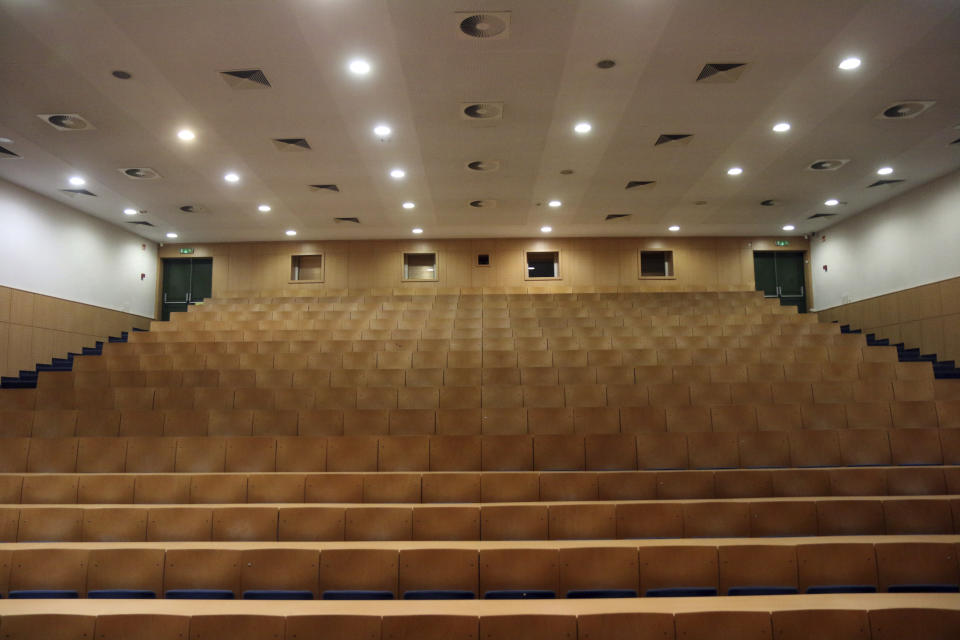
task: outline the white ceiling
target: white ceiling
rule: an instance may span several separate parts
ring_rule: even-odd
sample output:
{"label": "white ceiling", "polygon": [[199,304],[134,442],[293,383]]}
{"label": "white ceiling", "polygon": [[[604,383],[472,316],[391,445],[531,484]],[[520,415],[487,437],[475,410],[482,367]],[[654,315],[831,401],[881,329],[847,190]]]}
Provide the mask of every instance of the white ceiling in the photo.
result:
{"label": "white ceiling", "polygon": [[[665,235],[668,224],[680,224],[684,235],[769,235],[792,222],[800,233],[817,230],[959,167],[960,85],[960,3],[956,0],[505,0],[493,8],[511,13],[508,39],[470,39],[459,31],[460,11],[492,7],[434,0],[0,0],[0,138],[22,159],[0,159],[1,177],[158,241],[173,229],[183,242],[286,239],[284,229],[297,229],[299,238],[409,238],[411,227],[422,226],[427,237],[536,236],[544,223],[563,236]],[[247,91],[231,89],[218,71],[262,68],[273,87]],[[503,120],[480,126],[461,117],[461,102],[502,101]],[[878,120],[883,107],[907,100],[935,100],[937,105],[914,120]],[[734,83],[695,82],[703,65],[710,63],[748,63]],[[61,133],[35,115],[79,112],[97,128]],[[278,152],[271,139],[283,137],[306,137],[313,149],[302,153]],[[159,181],[133,181],[116,170],[122,167],[152,167],[163,176]],[[83,175],[96,198],[63,194],[70,175]],[[882,165],[894,166],[899,185],[867,189]],[[837,172],[809,172],[809,163],[826,157],[851,159]],[[351,76],[345,65],[356,56],[374,65],[367,77]],[[497,172],[473,173],[464,166],[472,160],[499,160]],[[142,209],[153,228],[127,225],[126,207]],[[666,133],[694,133],[687,143],[652,144]],[[840,71],[836,64],[850,54],[863,59],[858,71]],[[370,130],[381,121],[392,125],[393,137],[382,142]],[[628,180],[656,180],[653,189],[624,190]],[[197,131],[197,140],[185,145],[175,134],[185,126]],[[571,126],[582,119],[594,124],[590,135],[575,135]],[[306,185],[336,183],[341,192],[313,192]],[[771,125],[784,119],[793,125],[787,134],[772,133]],[[359,216],[362,225],[334,224],[334,216]],[[496,199],[496,208],[472,208],[470,200]],[[180,205],[201,204],[209,211],[185,215]],[[840,213],[833,219],[806,220],[819,211]],[[397,165],[408,173],[402,182],[387,175]],[[242,176],[233,186],[221,178],[230,169]],[[606,214],[632,213],[632,217],[604,223]],[[617,61],[613,69],[596,68],[601,58]],[[127,81],[111,76],[119,68],[134,75]],[[832,209],[821,205],[829,197],[846,203]],[[745,169],[737,178],[725,174],[733,164]],[[256,211],[261,202],[273,206],[267,215]],[[553,198],[564,202],[557,210],[545,206]],[[417,204],[411,212],[400,207],[407,199]]]}

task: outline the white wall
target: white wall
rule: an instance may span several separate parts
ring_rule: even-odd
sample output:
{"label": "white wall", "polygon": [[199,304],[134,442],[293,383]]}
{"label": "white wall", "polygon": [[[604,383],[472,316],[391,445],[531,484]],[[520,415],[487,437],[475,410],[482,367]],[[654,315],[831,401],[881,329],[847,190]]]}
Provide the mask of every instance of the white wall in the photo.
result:
{"label": "white wall", "polygon": [[[153,318],[157,280],[157,245],[152,242],[65,205],[0,179],[0,285]],[[140,273],[147,274],[141,282]]]}
{"label": "white wall", "polygon": [[[954,172],[879,205],[826,229],[811,240],[811,265],[815,309],[820,310],[947,279],[960,276],[960,172]],[[823,272],[823,265],[827,265],[829,271]]]}

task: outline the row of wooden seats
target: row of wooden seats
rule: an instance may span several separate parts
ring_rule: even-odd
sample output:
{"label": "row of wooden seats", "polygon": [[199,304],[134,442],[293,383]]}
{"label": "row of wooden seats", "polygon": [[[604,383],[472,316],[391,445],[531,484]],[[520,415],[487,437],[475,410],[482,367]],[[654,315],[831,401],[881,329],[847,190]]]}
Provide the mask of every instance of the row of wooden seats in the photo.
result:
{"label": "row of wooden seats", "polygon": [[408,592],[455,591],[481,596],[493,591],[524,590],[548,592],[562,598],[572,591],[615,590],[642,596],[668,589],[696,588],[724,596],[737,588],[777,587],[805,594],[810,587],[865,586],[884,592],[920,585],[960,586],[956,544],[947,542],[877,542],[671,546],[667,543],[638,546],[558,548],[431,548],[413,549],[259,548],[237,549],[192,548],[186,545],[164,548],[61,548],[0,550],[0,593],[47,590],[68,591],[85,598],[88,593],[122,589],[149,592],[160,598],[170,591],[212,589],[239,599],[249,591],[294,591],[316,600],[329,591],[374,591],[400,599]]}
{"label": "row of wooden seats", "polygon": [[162,613],[118,613],[112,609],[97,615],[75,609],[76,603],[57,603],[56,610],[37,613],[10,612],[0,618],[0,633],[14,640],[70,640],[95,637],[100,640],[207,640],[228,637],[234,640],[326,640],[332,638],[362,638],[366,640],[397,640],[410,637],[425,640],[511,640],[520,637],[530,640],[626,640],[805,640],[813,636],[821,640],[898,640],[915,635],[926,640],[953,640],[960,635],[960,611],[944,608],[953,605],[948,599],[937,600],[934,606],[915,597],[901,596],[874,604],[866,599],[847,604],[845,609],[822,609],[817,596],[792,596],[777,600],[785,607],[781,610],[747,611],[734,609],[694,611],[639,611],[618,602],[619,611],[597,613],[591,605],[563,602],[564,610],[543,611],[547,606],[538,602],[535,613],[521,613],[500,603],[447,603],[419,609],[418,614],[399,611],[384,615],[382,602],[375,607],[353,608],[348,616],[328,608],[319,613],[314,606],[301,604],[282,613],[265,606],[251,610],[249,601],[229,610],[223,602],[214,607],[184,604],[177,608],[165,606]]}
{"label": "row of wooden seats", "polygon": [[13,506],[0,508],[0,542],[294,541],[584,540],[667,538],[728,538],[859,535],[960,535],[960,499],[940,496],[900,497],[753,499],[740,500],[525,503],[469,505],[237,505]]}
{"label": "row of wooden seats", "polygon": [[740,433],[647,433],[628,435],[380,436],[135,437],[7,438],[0,448],[0,473],[153,473],[451,471],[585,471],[751,468],[830,467],[873,465],[960,465],[960,429],[907,429],[903,430],[823,430]]}
{"label": "row of wooden seats", "polygon": [[636,472],[463,472],[336,474],[102,474],[0,474],[0,504],[205,504],[250,503],[474,503],[633,500],[730,499],[812,496],[899,496],[960,494],[960,466],[936,467],[893,467],[808,469]]}

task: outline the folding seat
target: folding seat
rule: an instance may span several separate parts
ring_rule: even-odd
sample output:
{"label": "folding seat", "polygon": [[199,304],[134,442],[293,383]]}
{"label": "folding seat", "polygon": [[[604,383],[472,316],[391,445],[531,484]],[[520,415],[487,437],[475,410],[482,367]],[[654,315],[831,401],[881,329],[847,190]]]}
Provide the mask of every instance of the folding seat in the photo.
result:
{"label": "folding seat", "polygon": [[714,537],[749,537],[751,523],[749,502],[690,502],[683,504],[684,536],[691,538]]}
{"label": "folding seat", "polygon": [[529,436],[518,436],[485,436],[481,442],[481,462],[483,471],[525,471],[534,469],[534,461],[533,438]]}
{"label": "folding seat", "polygon": [[26,438],[30,436],[34,417],[32,410],[0,410],[0,436],[6,439],[19,438]]}
{"label": "folding seat", "polygon": [[819,535],[881,535],[886,530],[883,518],[883,503],[879,500],[832,500],[825,499],[816,501]]}
{"label": "folding seat", "polygon": [[225,468],[226,442],[224,438],[214,437],[185,437],[177,439],[176,460],[175,469],[178,473],[189,472],[209,473],[218,472],[223,472]]}
{"label": "folding seat", "polygon": [[[243,552],[238,549],[170,549],[166,550],[163,580],[165,598],[170,599],[208,599],[225,600],[234,599],[241,589],[241,565]],[[191,624],[197,619],[194,615]]]}
{"label": "folding seat", "polygon": [[163,436],[165,413],[161,411],[145,410],[121,410],[120,417],[119,436],[140,437]]}
{"label": "folding seat", "polygon": [[888,432],[890,443],[892,464],[897,465],[938,465],[943,463],[941,444],[939,430],[935,428],[927,429],[899,430],[895,429]]}
{"label": "folding seat", "polygon": [[83,513],[82,538],[84,542],[146,542],[148,510],[144,508],[132,507],[130,508],[86,508]]}
{"label": "folding seat", "polygon": [[395,599],[398,586],[398,554],[397,550],[377,549],[324,549],[320,556],[319,584],[318,588],[324,600],[368,600]]}
{"label": "folding seat", "polygon": [[77,410],[73,409],[46,409],[35,411],[31,434],[34,438],[62,438],[76,436]]}
{"label": "folding seat", "polygon": [[939,424],[936,402],[930,401],[907,402],[895,401],[890,404],[894,429],[938,428]]}
{"label": "folding seat", "polygon": [[351,471],[355,472],[366,471],[376,471],[378,467],[378,448],[379,438],[372,436],[345,436],[341,437],[331,438],[327,441],[327,453],[326,472],[338,472]]}
{"label": "folding seat", "polygon": [[717,595],[719,582],[718,565],[718,553],[716,547],[682,546],[641,546],[638,551],[641,595],[646,597],[697,596]]}
{"label": "folding seat", "polygon": [[891,455],[889,438],[887,430],[873,429],[851,429],[837,432],[840,450],[840,462],[845,466],[885,465],[891,464]]}
{"label": "folding seat", "polygon": [[24,477],[19,475],[4,475],[0,477],[0,504],[21,504],[21,490]]}
{"label": "folding seat", "polygon": [[636,436],[637,458],[637,468],[641,470],[648,469],[685,469],[689,467],[689,460],[687,435],[679,433],[641,433]]}
{"label": "folding seat", "polygon": [[[325,637],[336,638],[381,638],[381,617],[377,615],[351,615],[321,614],[319,615],[289,615],[286,619],[286,631],[285,640],[314,640]],[[444,621],[448,620],[449,616],[436,616]]]}
{"label": "folding seat", "polygon": [[360,436],[387,435],[389,431],[389,421],[391,410],[385,409],[343,409],[343,433],[348,436]]}
{"label": "folding seat", "polygon": [[477,540],[481,539],[480,526],[480,509],[474,506],[468,507],[445,506],[441,507],[428,507],[424,506],[412,509],[412,540]]}
{"label": "folding seat", "polygon": [[778,545],[749,545],[734,544],[718,546],[720,595],[782,595],[798,593],[798,583],[796,553],[794,546]]}
{"label": "folding seat", "polygon": [[639,588],[638,559],[636,549],[632,547],[608,547],[592,548],[585,547],[559,549],[559,581],[560,593],[569,598],[606,598],[637,597]]}
{"label": "folding seat", "polygon": [[357,474],[312,474],[307,476],[306,475],[304,501],[308,503],[358,503],[363,502],[363,475]]}
{"label": "folding seat", "polygon": [[55,438],[51,439],[35,438],[30,440],[26,469],[27,473],[73,473],[76,469],[78,446],[78,438]]}
{"label": "folding seat", "polygon": [[479,551],[479,591],[484,599],[540,599],[556,597],[560,587],[559,578],[559,552],[555,549],[485,549]]}
{"label": "folding seat", "polygon": [[598,474],[598,500],[651,500],[656,499],[657,488],[655,474],[640,472],[615,472]]}
{"label": "folding seat", "polygon": [[678,637],[690,640],[773,640],[769,613],[762,611],[713,611],[711,612],[698,612],[678,613],[675,617],[676,632]]}
{"label": "folding seat", "polygon": [[452,386],[448,384],[439,388],[439,409],[479,409],[481,406],[481,388],[478,386]]}
{"label": "folding seat", "polygon": [[755,470],[730,470],[714,473],[715,493],[716,497],[721,499],[773,497],[773,479],[771,471]]}
{"label": "folding seat", "polygon": [[806,640],[812,637],[822,640],[871,640],[869,620],[867,610],[837,609],[790,610],[773,611],[771,615],[774,637],[778,640]]}
{"label": "folding seat", "polygon": [[885,470],[886,483],[889,488],[888,495],[941,495],[949,493],[944,474],[945,470],[941,468],[893,468]]}
{"label": "folding seat", "polygon": [[598,501],[598,482],[596,474],[580,473],[567,473],[557,472],[555,473],[544,473],[540,475],[540,500],[549,501]]}
{"label": "folding seat", "polygon": [[[574,434],[574,426],[575,408],[569,408],[557,407],[555,408],[532,408],[524,409],[527,418],[525,430],[517,429],[512,432],[528,432],[535,435],[551,435]],[[511,432],[500,428],[496,433],[509,433]],[[554,387],[561,391],[561,387]]]}
{"label": "folding seat", "polygon": [[481,467],[481,438],[477,436],[434,436],[429,439],[429,470],[434,471],[479,471]]}
{"label": "folding seat", "polygon": [[735,468],[740,466],[737,434],[729,432],[691,433],[687,434],[689,457],[689,465],[691,469]]}
{"label": "folding seat", "polygon": [[153,542],[160,541],[168,542],[189,541],[211,541],[213,512],[211,508],[177,508],[161,507],[149,509],[147,532],[147,541]]}
{"label": "folding seat", "polygon": [[548,530],[550,539],[557,540],[594,539],[615,539],[617,530],[616,504],[561,504],[550,506],[548,513],[549,519]]}
{"label": "folding seat", "polygon": [[879,578],[880,590],[892,592],[918,592],[922,593],[941,592],[957,592],[960,588],[960,571],[958,567],[956,546],[950,543],[928,542],[893,542],[889,543],[877,543],[875,547]]}
{"label": "folding seat", "polygon": [[203,411],[216,410],[228,410],[233,408],[234,394],[234,390],[230,388],[200,387],[193,388],[194,394],[194,409]]}
{"label": "folding seat", "polygon": [[483,505],[481,509],[481,540],[548,540],[548,507],[544,505],[529,505],[489,506]]}
{"label": "folding seat", "polygon": [[164,549],[140,549],[124,548],[122,549],[92,549],[89,553],[86,581],[87,597],[94,599],[153,599],[163,592]]}
{"label": "folding seat", "polygon": [[751,537],[813,536],[818,536],[817,503],[812,501],[755,501],[750,503],[751,531]]}
{"label": "folding seat", "polygon": [[790,466],[789,447],[789,436],[786,432],[766,431],[751,433],[737,433],[737,441],[740,465],[745,468],[786,467]]}
{"label": "folding seat", "polygon": [[960,428],[960,399],[954,400],[937,400],[936,404],[939,426],[943,429],[955,429]]}
{"label": "folding seat", "polygon": [[480,502],[534,502],[539,501],[539,474],[531,473],[484,473],[480,477]]}
{"label": "folding seat", "polygon": [[616,505],[616,538],[620,539],[649,538],[678,538],[684,536],[682,506],[676,503],[656,502],[644,503],[621,503]]}
{"label": "folding seat", "polygon": [[19,502],[23,504],[75,504],[77,500],[78,477],[74,475],[27,475],[23,477]]}
{"label": "folding seat", "polygon": [[420,474],[397,473],[384,473],[382,474],[368,474],[363,476],[363,503],[421,503],[421,479]]}
{"label": "folding seat", "polygon": [[242,598],[248,600],[310,600],[319,598],[318,583],[319,553],[315,550],[270,548],[272,549],[250,549],[242,551],[241,562],[241,586]]}
{"label": "folding seat", "polygon": [[790,444],[791,464],[795,467],[839,466],[841,462],[839,443],[836,431],[808,431],[793,431],[789,433]]}
{"label": "folding seat", "polygon": [[578,636],[581,640],[588,640],[596,638],[608,638],[612,640],[671,640],[675,637],[674,624],[674,617],[672,613],[634,612],[636,613],[617,612],[613,613],[601,613],[581,614],[577,616]]}
{"label": "folding seat", "polygon": [[715,498],[715,490],[714,473],[707,471],[669,471],[656,474],[656,484],[657,498],[661,500],[710,499]]}
{"label": "folding seat", "polygon": [[298,435],[302,437],[307,436],[311,437],[332,435],[344,435],[343,410],[319,409],[317,410],[304,410],[298,411],[298,419],[297,423]]}
{"label": "folding seat", "polygon": [[345,523],[344,508],[336,507],[285,507],[279,509],[278,540],[283,541],[344,541]]}
{"label": "folding seat", "polygon": [[228,438],[226,442],[225,465],[225,472],[272,472],[276,470],[276,439],[271,437],[248,437],[246,438]]}
{"label": "folding seat", "polygon": [[666,426],[667,431],[676,433],[707,432],[712,430],[710,409],[706,407],[690,406],[669,406],[665,408]]}
{"label": "folding seat", "polygon": [[960,612],[953,610],[932,608],[908,608],[882,608],[874,609],[869,612],[871,635],[872,640],[894,640],[910,637],[921,637],[927,640],[952,640],[960,635]]}
{"label": "folding seat", "polygon": [[3,632],[5,637],[21,640],[72,640],[76,638],[93,638],[97,616],[89,615],[46,613],[39,614],[22,614],[4,615],[3,620]]}
{"label": "folding seat", "polygon": [[886,525],[886,534],[891,535],[935,535],[950,534],[954,532],[952,520],[950,501],[940,498],[917,499],[889,499],[883,501],[883,512]]}
{"label": "folding seat", "polygon": [[[9,586],[8,596],[10,599],[77,598],[85,595],[87,575],[89,551],[84,549],[54,549],[18,549],[13,552],[10,561]],[[7,627],[8,617],[4,616],[2,623],[5,634],[10,631]]]}
{"label": "folding seat", "polygon": [[194,504],[212,504],[245,503],[247,496],[247,476],[240,474],[197,474],[192,476],[190,490],[190,502]]}
{"label": "folding seat", "polygon": [[534,469],[541,471],[566,470],[583,470],[585,466],[585,441],[583,436],[561,434],[559,435],[538,435],[533,438],[533,454]]}
{"label": "folding seat", "polygon": [[[182,640],[189,637],[190,617],[185,615],[130,613],[105,614],[96,616],[96,638],[104,640],[122,640],[134,637],[144,640]],[[77,635],[71,637],[91,637]]]}
{"label": "folding seat", "polygon": [[455,600],[476,598],[478,587],[478,551],[471,549],[409,549],[399,551],[399,565],[398,592],[404,600]]}
{"label": "folding seat", "polygon": [[20,510],[19,526],[16,535],[16,542],[78,542],[82,540],[82,522],[84,510],[79,508],[24,508]]}
{"label": "folding seat", "polygon": [[429,437],[423,436],[396,436],[379,438],[378,467],[379,471],[425,471],[429,469]]}
{"label": "folding seat", "polygon": [[818,544],[801,544],[796,547],[799,585],[801,593],[872,593],[877,591],[877,569],[873,545],[864,543],[822,543]]}
{"label": "folding seat", "polygon": [[345,540],[356,541],[410,540],[412,536],[412,509],[408,507],[355,507],[345,509]]}
{"label": "folding seat", "polygon": [[276,541],[278,536],[278,512],[277,508],[259,507],[247,507],[225,508],[221,507],[213,510],[212,540],[219,541]]}
{"label": "folding seat", "polygon": [[426,473],[420,476],[420,485],[421,499],[423,503],[475,503],[481,501],[481,473],[442,473]]}

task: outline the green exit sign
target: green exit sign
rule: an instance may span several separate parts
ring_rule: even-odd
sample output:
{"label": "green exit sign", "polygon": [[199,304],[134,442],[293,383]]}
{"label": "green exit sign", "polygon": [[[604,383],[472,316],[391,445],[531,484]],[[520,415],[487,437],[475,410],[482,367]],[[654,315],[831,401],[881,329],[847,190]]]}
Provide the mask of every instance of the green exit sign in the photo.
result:
{"label": "green exit sign", "polygon": [[194,248],[180,248],[179,251],[180,254],[184,254],[188,255],[194,253]]}
{"label": "green exit sign", "polygon": [[[790,242],[787,240],[777,240],[776,242],[775,240],[775,245],[780,247],[789,246]],[[181,253],[185,251],[181,249]],[[188,251],[192,253],[192,249]]]}

